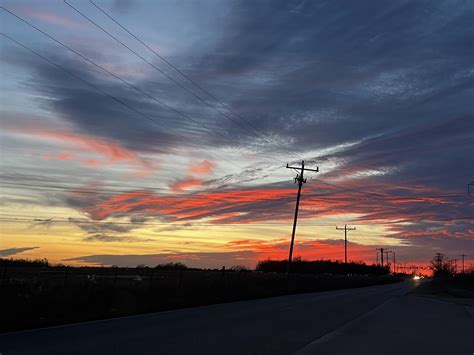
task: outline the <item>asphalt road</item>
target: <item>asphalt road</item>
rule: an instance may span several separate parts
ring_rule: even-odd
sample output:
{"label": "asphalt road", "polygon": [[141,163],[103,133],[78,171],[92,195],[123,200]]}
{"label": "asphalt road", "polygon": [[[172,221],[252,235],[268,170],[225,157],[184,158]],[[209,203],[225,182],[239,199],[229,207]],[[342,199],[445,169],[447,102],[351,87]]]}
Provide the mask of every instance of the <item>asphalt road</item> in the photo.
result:
{"label": "asphalt road", "polygon": [[404,354],[409,355],[430,354],[428,355],[463,354],[469,355],[474,354],[474,312],[472,306],[465,306],[425,297],[413,295],[408,295],[394,298],[354,321],[316,340],[298,351],[295,355],[360,355],[373,354],[396,355]]}
{"label": "asphalt road", "polygon": [[[0,335],[0,355],[31,354],[165,354],[291,354],[303,348],[312,353],[317,340],[328,336],[342,327],[352,323],[386,302],[405,294],[415,286],[413,280],[401,283],[363,288],[287,296],[216,305],[94,322]],[[385,322],[390,322],[392,318],[387,318]]]}

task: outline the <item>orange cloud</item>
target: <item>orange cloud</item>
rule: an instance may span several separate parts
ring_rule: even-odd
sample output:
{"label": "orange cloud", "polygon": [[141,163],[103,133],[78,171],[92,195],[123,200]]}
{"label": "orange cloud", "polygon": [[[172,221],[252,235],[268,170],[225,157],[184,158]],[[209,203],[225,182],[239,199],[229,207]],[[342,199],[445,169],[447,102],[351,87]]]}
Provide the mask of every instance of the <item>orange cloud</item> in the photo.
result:
{"label": "orange cloud", "polygon": [[207,160],[205,160],[199,163],[193,164],[192,164],[189,169],[191,173],[201,175],[205,175],[209,174],[213,172],[215,168],[215,164],[214,163]]}
{"label": "orange cloud", "polygon": [[[13,132],[23,134],[27,134],[42,138],[61,142],[80,149],[85,152],[93,152],[103,157],[103,160],[91,159],[80,159],[79,162],[84,165],[92,167],[97,167],[103,165],[121,162],[127,163],[135,166],[138,170],[138,175],[142,176],[149,175],[157,166],[142,158],[134,151],[126,148],[112,141],[101,138],[97,138],[82,134],[56,130],[47,130],[39,128],[25,126],[21,128],[15,127],[9,127],[8,129]],[[62,152],[57,154],[49,154],[43,155],[43,159],[54,160],[72,160],[77,154],[69,152]]]}
{"label": "orange cloud", "polygon": [[200,186],[202,185],[202,181],[201,179],[193,178],[186,178],[188,179],[178,181],[170,185],[171,190],[174,192],[179,192],[186,189]]}
{"label": "orange cloud", "polygon": [[[167,215],[177,220],[194,219],[204,218],[212,216],[222,218],[214,222],[226,222],[226,217],[231,216],[237,217],[242,211],[249,210],[257,202],[277,201],[285,197],[293,196],[294,192],[293,189],[253,189],[249,190],[236,190],[213,192],[205,192],[197,194],[185,195],[158,195],[154,193],[145,191],[136,191],[102,199],[98,197],[96,201],[90,201],[91,205],[84,210],[94,219],[101,220],[115,214],[120,214],[138,212],[153,214],[159,213]],[[263,215],[255,216],[247,221],[258,220],[264,218],[269,219],[268,216]]]}

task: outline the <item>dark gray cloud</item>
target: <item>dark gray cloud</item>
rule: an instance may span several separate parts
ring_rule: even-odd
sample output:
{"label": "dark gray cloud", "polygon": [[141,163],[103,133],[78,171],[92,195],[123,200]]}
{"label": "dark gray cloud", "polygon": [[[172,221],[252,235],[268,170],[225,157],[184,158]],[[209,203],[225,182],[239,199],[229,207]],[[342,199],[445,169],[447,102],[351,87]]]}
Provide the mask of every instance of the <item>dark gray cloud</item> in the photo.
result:
{"label": "dark gray cloud", "polygon": [[[219,28],[221,35],[215,40],[215,45],[187,70],[207,87],[217,91],[225,102],[230,96],[233,109],[262,130],[267,139],[277,136],[283,144],[269,144],[264,150],[281,151],[281,145],[297,150],[320,148],[392,133],[408,126],[417,128],[470,115],[469,104],[473,86],[472,42],[474,35],[468,19],[474,12],[472,4],[464,2],[417,2],[361,1],[355,6],[347,6],[346,2],[300,1],[238,1],[233,4],[224,28]],[[33,89],[40,93],[45,104],[87,132],[114,138],[136,149],[155,149],[185,142],[175,137],[171,140],[163,129],[141,119],[118,104],[80,83],[46,63],[35,60],[17,60],[26,56],[17,54],[13,57],[17,64],[25,63],[35,75]],[[62,65],[163,123],[209,145],[235,145],[189,122],[119,82],[99,73],[97,69],[62,50],[54,52],[54,59]],[[249,146],[249,133],[207,107],[150,68],[150,75],[133,82],[151,95],[165,97],[165,101],[221,134],[230,135],[244,145]],[[99,61],[106,59],[96,50],[90,56]]]}
{"label": "dark gray cloud", "polygon": [[129,254],[121,255],[94,255],[82,256],[74,258],[65,259],[64,261],[74,261],[85,262],[93,264],[102,265],[133,266],[143,264],[151,266],[169,262],[182,262],[188,266],[193,267],[205,268],[226,266],[227,267],[234,265],[233,263],[238,262],[245,265],[254,264],[257,252],[245,250],[236,252],[212,252],[182,253],[156,254],[133,255]]}
{"label": "dark gray cloud", "polygon": [[0,257],[6,257],[15,255],[21,253],[31,250],[39,248],[40,247],[20,247],[16,248],[11,248],[0,250]]}
{"label": "dark gray cloud", "polygon": [[[472,95],[472,46],[473,32],[468,20],[474,7],[466,2],[441,2],[435,6],[428,2],[358,2],[356,6],[347,6],[346,2],[290,1],[272,1],[250,2],[236,2],[231,15],[230,24],[213,52],[204,57],[202,67],[209,69],[209,77],[217,76],[220,80],[247,81],[247,86],[234,105],[247,113],[254,124],[268,132],[296,141],[303,150],[312,147],[323,147],[390,133],[407,126],[420,128],[428,124],[471,114],[469,102]],[[247,76],[262,77],[262,83],[251,84]]]}

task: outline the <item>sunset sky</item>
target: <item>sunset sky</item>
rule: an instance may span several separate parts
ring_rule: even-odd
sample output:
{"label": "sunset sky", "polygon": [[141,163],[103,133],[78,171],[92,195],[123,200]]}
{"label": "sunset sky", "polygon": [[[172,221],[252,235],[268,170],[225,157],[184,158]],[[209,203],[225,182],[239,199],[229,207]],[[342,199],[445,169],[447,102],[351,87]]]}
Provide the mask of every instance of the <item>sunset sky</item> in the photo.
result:
{"label": "sunset sky", "polygon": [[426,264],[439,251],[453,259],[467,253],[466,265],[474,263],[474,197],[467,194],[467,184],[474,180],[474,1],[289,1],[285,0],[117,1],[33,1],[3,0],[1,10],[1,90],[0,257],[46,258],[53,263],[132,266],[177,261],[196,267],[253,266],[261,259],[287,257],[296,197],[295,171],[284,166],[305,164],[310,168],[319,167],[319,173],[308,172],[303,191],[294,255],[306,258],[344,260],[343,233],[335,228],[347,224],[358,229],[349,233],[349,260],[375,262],[376,248],[387,247],[395,251],[399,262]]}

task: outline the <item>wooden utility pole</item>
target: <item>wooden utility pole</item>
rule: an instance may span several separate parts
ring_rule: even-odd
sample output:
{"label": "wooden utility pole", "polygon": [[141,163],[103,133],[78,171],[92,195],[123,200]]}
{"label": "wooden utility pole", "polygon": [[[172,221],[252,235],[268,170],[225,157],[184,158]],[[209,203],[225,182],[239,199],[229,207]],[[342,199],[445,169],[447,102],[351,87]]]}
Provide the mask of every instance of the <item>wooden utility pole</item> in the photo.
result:
{"label": "wooden utility pole", "polygon": [[352,230],[356,230],[356,227],[347,227],[347,225],[345,225],[344,228],[340,228],[336,226],[336,230],[344,230],[345,239],[344,242],[344,252],[345,258],[344,258],[346,265],[347,263],[347,231]]}
{"label": "wooden utility pole", "polygon": [[306,179],[304,177],[304,172],[307,171],[319,172],[319,168],[311,169],[305,168],[304,159],[300,167],[292,167],[287,164],[285,168],[297,170],[297,175],[293,181],[298,184],[298,189],[296,203],[292,233],[291,241],[290,245],[289,256],[287,266],[287,274],[289,275],[291,268],[291,264],[293,251],[295,234],[296,230],[298,214],[299,207],[301,195],[301,190],[304,183],[306,183]]}
{"label": "wooden utility pole", "polygon": [[386,249],[382,248],[380,248],[375,250],[380,251],[381,257],[381,265],[383,268],[384,264],[384,250]]}
{"label": "wooden utility pole", "polygon": [[392,251],[385,249],[384,249],[383,253],[385,253],[386,255],[386,263],[388,267],[389,271],[390,274],[390,270],[389,255],[387,254],[391,253],[392,253]]}
{"label": "wooden utility pole", "polygon": [[465,270],[464,267],[464,263],[465,257],[466,255],[464,254],[459,255],[461,256],[462,260],[462,272],[463,274]]}
{"label": "wooden utility pole", "polygon": [[393,253],[393,259],[394,267],[393,265],[394,271],[395,274],[397,272],[396,259],[396,254],[394,250]]}

